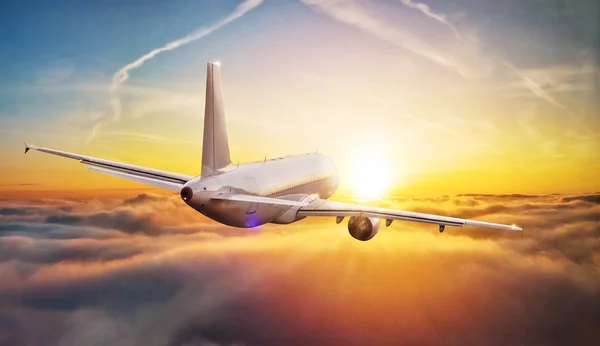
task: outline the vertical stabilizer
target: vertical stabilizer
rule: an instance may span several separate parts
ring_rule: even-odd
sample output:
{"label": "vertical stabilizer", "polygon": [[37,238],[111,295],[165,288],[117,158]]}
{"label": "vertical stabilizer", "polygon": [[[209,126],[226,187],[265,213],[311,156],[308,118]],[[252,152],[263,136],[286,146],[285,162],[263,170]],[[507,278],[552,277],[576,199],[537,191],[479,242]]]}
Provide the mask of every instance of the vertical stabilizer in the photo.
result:
{"label": "vertical stabilizer", "polygon": [[201,177],[207,176],[218,170],[223,168],[231,164],[224,112],[219,66],[219,62],[209,62],[207,66],[206,100],[205,107],[204,130]]}

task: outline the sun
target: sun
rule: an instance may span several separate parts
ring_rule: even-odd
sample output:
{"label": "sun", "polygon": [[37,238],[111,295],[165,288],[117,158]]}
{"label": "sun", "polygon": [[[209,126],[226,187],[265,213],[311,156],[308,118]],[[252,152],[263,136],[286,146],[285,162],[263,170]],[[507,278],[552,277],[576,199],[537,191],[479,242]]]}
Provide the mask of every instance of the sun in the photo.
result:
{"label": "sun", "polygon": [[374,150],[370,151],[364,150],[354,157],[350,179],[352,188],[358,197],[371,198],[381,197],[390,184],[390,169],[387,163],[386,157],[379,151]]}

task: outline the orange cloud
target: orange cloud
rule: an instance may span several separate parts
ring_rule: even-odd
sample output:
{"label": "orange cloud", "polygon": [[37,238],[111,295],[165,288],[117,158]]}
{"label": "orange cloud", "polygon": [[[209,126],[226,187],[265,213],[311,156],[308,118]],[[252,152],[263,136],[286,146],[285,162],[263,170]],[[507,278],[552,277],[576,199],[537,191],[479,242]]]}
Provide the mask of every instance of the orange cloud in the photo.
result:
{"label": "orange cloud", "polygon": [[[93,342],[114,344],[149,343],[184,345],[197,343],[236,344],[422,344],[459,343],[495,345],[517,342],[536,344],[589,343],[600,336],[596,327],[600,287],[597,222],[589,221],[600,214],[594,195],[569,196],[477,195],[380,201],[391,206],[415,209],[450,210],[457,216],[473,215],[490,220],[514,219],[526,225],[525,237],[490,230],[450,228],[442,235],[431,227],[397,221],[366,244],[349,238],[344,225],[316,218],[285,226],[271,225],[248,230],[222,227],[182,207],[176,197],[144,194],[128,199],[41,200],[5,203],[0,206],[0,277],[0,313],[11,327],[6,332],[12,339],[57,343]],[[52,327],[34,336],[22,332],[32,321],[42,321]],[[131,232],[133,219],[139,221],[144,230]],[[112,222],[97,222],[98,214]],[[128,218],[117,217],[127,211]]]}

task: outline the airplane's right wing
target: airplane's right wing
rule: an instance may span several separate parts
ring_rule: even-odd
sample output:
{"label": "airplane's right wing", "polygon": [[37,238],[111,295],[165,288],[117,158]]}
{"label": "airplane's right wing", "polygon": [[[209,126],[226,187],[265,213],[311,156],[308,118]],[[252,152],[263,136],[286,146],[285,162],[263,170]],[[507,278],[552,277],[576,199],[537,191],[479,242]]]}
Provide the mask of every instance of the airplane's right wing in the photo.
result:
{"label": "airplane's right wing", "polygon": [[299,209],[297,213],[298,217],[315,216],[333,216],[337,217],[354,216],[374,217],[375,218],[386,219],[388,225],[394,220],[399,220],[435,224],[439,226],[441,232],[445,226],[453,226],[457,227],[468,226],[474,226],[516,231],[522,231],[522,228],[512,225],[508,225],[442,216],[437,215],[390,209],[339,202],[322,199],[317,199],[308,205]]}
{"label": "airplane's right wing", "polygon": [[90,166],[95,166],[89,168],[90,170],[110,175],[135,181],[167,189],[175,191],[180,191],[184,184],[194,178],[191,176],[175,173],[139,166],[103,159],[45,148],[35,146],[25,143],[25,154],[30,150],[34,150],[46,153],[78,160],[79,162]]}

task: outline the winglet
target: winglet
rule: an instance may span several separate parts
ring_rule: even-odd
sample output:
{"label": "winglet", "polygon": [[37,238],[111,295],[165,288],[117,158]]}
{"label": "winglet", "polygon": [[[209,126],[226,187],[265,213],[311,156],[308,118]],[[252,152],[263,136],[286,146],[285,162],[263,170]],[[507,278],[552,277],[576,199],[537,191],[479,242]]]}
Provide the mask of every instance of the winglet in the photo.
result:
{"label": "winglet", "polygon": [[25,149],[24,154],[26,154],[31,148],[31,146],[26,142],[24,142],[25,146]]}

